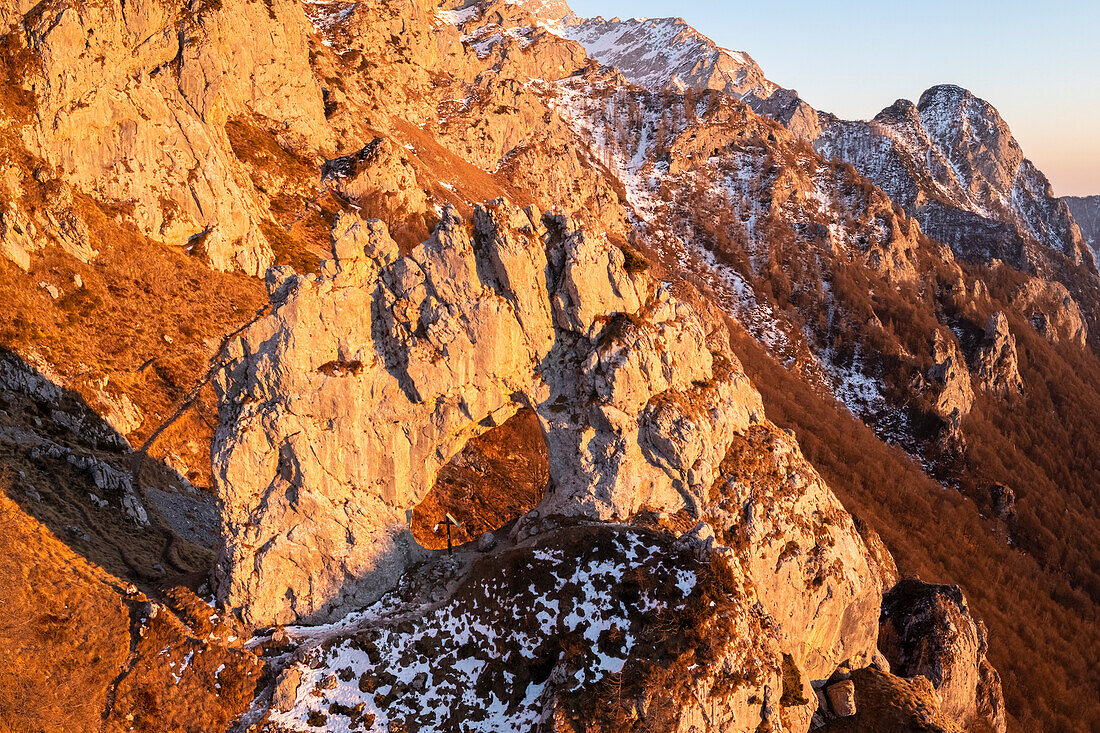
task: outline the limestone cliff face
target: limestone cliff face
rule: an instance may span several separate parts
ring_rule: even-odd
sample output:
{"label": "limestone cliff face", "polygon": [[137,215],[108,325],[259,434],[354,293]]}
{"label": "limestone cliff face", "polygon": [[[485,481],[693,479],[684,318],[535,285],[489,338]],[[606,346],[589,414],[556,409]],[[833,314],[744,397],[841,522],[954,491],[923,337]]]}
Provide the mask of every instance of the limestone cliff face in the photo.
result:
{"label": "limestone cliff face", "polygon": [[[372,720],[415,718],[443,730],[471,691],[491,684],[494,668],[467,664],[458,645],[473,642],[529,665],[574,626],[572,585],[594,583],[612,599],[587,612],[593,627],[627,630],[622,655],[674,682],[656,686],[642,673],[631,713],[673,731],[706,723],[724,731],[754,731],[762,720],[804,729],[818,705],[810,685],[824,683],[842,663],[863,667],[875,661],[881,595],[896,573],[886,550],[869,551],[851,519],[788,435],[765,421],[759,396],[706,318],[649,276],[626,268],[623,252],[565,219],[497,201],[476,207],[469,223],[448,209],[432,237],[403,258],[381,223],[341,216],[333,230],[333,258],[310,278],[273,270],[269,277],[274,313],[250,326],[230,348],[218,380],[223,420],[214,445],[225,540],[218,567],[219,601],[251,626],[332,619],[375,602],[339,625],[340,633],[313,653],[307,637],[299,654],[313,658],[314,671],[287,672],[295,688],[280,695],[279,723],[295,730],[306,724],[318,695]],[[408,511],[430,490],[439,468],[471,438],[508,419],[521,405],[535,408],[549,453],[550,486],[542,503],[498,540],[477,544],[489,557],[458,560],[469,581],[450,589],[447,563],[417,546],[408,527]],[[571,718],[600,699],[599,675],[584,656],[547,657],[549,676],[518,680],[509,707],[484,719],[506,727]],[[650,608],[688,616],[708,645],[706,674],[691,672],[633,645],[658,633]],[[642,600],[620,612],[614,600],[629,592],[615,563],[650,562],[657,577],[675,567],[681,588],[709,586],[708,562],[726,589],[678,600]],[[401,598],[439,566],[443,581],[422,587],[437,603],[421,619],[422,633],[386,630],[384,618],[411,612],[392,609],[397,579],[416,561],[425,561],[395,593]],[[415,677],[416,651],[431,644],[439,662],[407,697],[387,678],[372,682],[380,656],[397,677]],[[639,515],[705,518],[668,548],[660,535],[639,535]],[[520,590],[484,589],[481,577],[508,579],[511,565],[534,550]],[[570,539],[580,526],[599,550],[597,566]],[[511,620],[515,605],[547,612],[550,624]],[[585,721],[618,720],[620,703],[600,703]],[[459,636],[436,634],[459,618],[480,619]],[[355,674],[329,685],[325,670],[349,666]],[[363,693],[388,686],[395,698]]]}
{"label": "limestone cliff face", "polygon": [[763,423],[736,437],[722,466],[722,480],[713,486],[707,512],[720,544],[730,546],[753,583],[767,613],[777,621],[779,639],[814,686],[822,685],[844,661],[854,668],[868,666],[875,660],[877,628],[873,619],[879,608],[881,594],[893,581],[890,553],[872,554],[858,533],[852,519],[803,455],[792,435]]}
{"label": "limestone cliff face", "polygon": [[55,178],[84,190],[104,204],[124,207],[130,220],[150,239],[203,254],[214,267],[262,275],[273,257],[259,226],[264,216],[257,193],[231,150],[223,126],[228,118],[257,114],[278,122],[302,141],[322,146],[326,138],[321,91],[308,65],[306,19],[299,3],[282,0],[264,4],[234,1],[181,9],[152,0],[124,6],[111,3],[79,6],[61,2],[38,5],[20,19],[25,30],[14,37],[34,55],[21,84],[34,95],[34,119],[20,134],[29,151],[44,162],[35,175]]}
{"label": "limestone cliff face", "polygon": [[761,402],[733,358],[711,343],[701,317],[648,277],[625,270],[623,252],[562,220],[498,203],[478,208],[469,224],[448,210],[433,236],[403,259],[380,223],[341,220],[334,231],[334,257],[318,276],[272,276],[273,314],[249,327],[231,347],[218,381],[223,410],[213,450],[219,492],[225,504],[219,598],[252,625],[322,618],[378,597],[417,555],[405,513],[428,493],[436,472],[470,438],[509,418],[521,406],[534,406],[545,427],[553,489],[544,502],[546,511],[605,519],[626,517],[644,505],[674,512],[685,505],[697,512],[734,434],[762,416]]}
{"label": "limestone cliff face", "polygon": [[1083,347],[1087,344],[1088,326],[1081,308],[1062,283],[1036,278],[1028,278],[1012,295],[1011,303],[1029,320],[1035,329],[1052,343],[1066,342],[1077,343]]}
{"label": "limestone cliff face", "polygon": [[933,402],[933,409],[943,422],[942,441],[948,446],[960,447],[962,439],[962,423],[970,411],[973,404],[974,396],[970,375],[964,358],[956,340],[951,337],[944,337],[938,330],[934,337],[932,352],[933,365],[926,372]]}
{"label": "limestone cliff face", "polygon": [[1019,374],[1016,341],[1008,325],[1008,319],[1002,311],[992,314],[987,325],[984,338],[976,356],[975,377],[983,387],[995,394],[1003,397],[1009,394],[1020,394],[1023,390],[1023,383]]}

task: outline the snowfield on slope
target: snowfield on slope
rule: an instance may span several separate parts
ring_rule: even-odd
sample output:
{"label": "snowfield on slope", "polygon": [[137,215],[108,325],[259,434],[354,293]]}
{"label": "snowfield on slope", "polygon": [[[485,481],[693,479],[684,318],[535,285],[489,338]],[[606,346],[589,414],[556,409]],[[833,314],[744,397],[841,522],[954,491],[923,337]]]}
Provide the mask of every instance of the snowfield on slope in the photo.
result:
{"label": "snowfield on slope", "polygon": [[337,625],[292,631],[328,638],[305,655],[294,706],[287,712],[275,712],[270,721],[292,731],[388,731],[392,725],[415,721],[419,731],[484,731],[527,730],[537,724],[546,708],[549,680],[557,690],[591,686],[624,668],[642,630],[683,605],[696,587],[696,572],[702,565],[691,555],[654,541],[652,533],[631,529],[584,532],[565,547],[552,544],[510,550],[486,561],[443,603],[394,617],[393,595]]}

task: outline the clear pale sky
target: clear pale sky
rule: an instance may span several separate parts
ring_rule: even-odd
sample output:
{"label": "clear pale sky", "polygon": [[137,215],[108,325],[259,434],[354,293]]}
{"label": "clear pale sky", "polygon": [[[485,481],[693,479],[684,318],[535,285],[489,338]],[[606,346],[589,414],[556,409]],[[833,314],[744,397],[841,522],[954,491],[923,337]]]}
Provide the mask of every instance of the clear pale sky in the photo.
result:
{"label": "clear pale sky", "polygon": [[569,0],[578,16],[662,17],[680,16],[724,47],[749,52],[772,81],[795,90],[814,107],[852,119],[868,119],[900,97],[916,101],[927,87],[946,82],[962,86],[994,105],[1009,124],[1028,157],[1049,177],[1058,196],[1100,194],[1100,0],[979,2],[974,0],[920,0],[913,2],[871,2],[867,0],[759,0],[749,3],[709,0]]}

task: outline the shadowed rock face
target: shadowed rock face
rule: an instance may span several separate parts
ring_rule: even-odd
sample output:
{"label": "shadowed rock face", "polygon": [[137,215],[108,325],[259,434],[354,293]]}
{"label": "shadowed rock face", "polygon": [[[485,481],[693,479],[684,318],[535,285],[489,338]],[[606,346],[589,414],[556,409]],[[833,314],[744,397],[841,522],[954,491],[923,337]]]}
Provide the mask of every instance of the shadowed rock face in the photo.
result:
{"label": "shadowed rock face", "polygon": [[732,356],[710,341],[701,317],[649,277],[625,271],[622,251],[575,229],[566,218],[538,216],[498,202],[477,209],[470,224],[448,210],[433,236],[403,259],[381,224],[341,217],[334,230],[334,254],[318,277],[271,273],[274,313],[247,328],[230,348],[217,380],[223,419],[213,445],[225,540],[217,570],[220,600],[251,625],[321,619],[379,597],[421,552],[409,532],[407,512],[428,494],[438,470],[471,438],[510,418],[521,406],[534,406],[545,431],[552,489],[542,504],[542,512],[606,519],[625,518],[642,507],[698,512],[733,435],[762,417],[761,401]]}
{"label": "shadowed rock face", "polygon": [[1003,732],[1006,728],[1004,705],[999,676],[986,659],[987,643],[985,625],[971,616],[966,600],[958,586],[932,585],[908,578],[900,582],[883,597],[882,620],[879,637],[879,647],[890,663],[892,672],[903,677],[925,676],[941,697],[941,709],[966,729],[981,719],[994,730]]}
{"label": "shadowed rock face", "polygon": [[1068,206],[1084,238],[1096,257],[1100,251],[1100,196],[1089,196],[1085,197],[1066,197],[1062,199]]}

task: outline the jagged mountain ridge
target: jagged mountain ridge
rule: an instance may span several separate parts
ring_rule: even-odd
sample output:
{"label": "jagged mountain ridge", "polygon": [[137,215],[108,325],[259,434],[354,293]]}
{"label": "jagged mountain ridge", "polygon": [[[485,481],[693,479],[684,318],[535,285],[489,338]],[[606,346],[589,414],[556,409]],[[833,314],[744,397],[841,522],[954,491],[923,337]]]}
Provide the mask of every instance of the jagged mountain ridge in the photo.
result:
{"label": "jagged mountain ridge", "polygon": [[603,64],[617,68],[632,82],[649,90],[717,89],[743,100],[759,112],[777,119],[799,136],[814,140],[821,131],[819,115],[792,90],[785,89],[767,79],[758,64],[745,52],[721,48],[680,18],[606,20],[602,17],[584,18],[569,17],[555,30],[563,36],[579,42],[590,56]]}
{"label": "jagged mountain ridge", "polygon": [[958,86],[942,85],[925,91],[916,105],[901,99],[868,123],[839,121],[829,126],[814,145],[827,156],[850,161],[922,222],[925,232],[952,245],[958,255],[981,262],[999,258],[1020,267],[1038,267],[1048,272],[1057,266],[1049,262],[1051,254],[1064,256],[1071,265],[1083,265],[1086,270],[1095,271],[1095,264],[1066,205],[1054,197],[1048,179],[1027,159],[1002,118],[992,106]]}
{"label": "jagged mountain ridge", "polygon": [[725,50],[678,18],[613,20],[568,18],[560,33],[582,43],[593,58],[618,69],[631,81],[647,89],[721,89],[746,101],[758,112],[777,120],[797,135],[811,141],[826,157],[850,162],[918,220],[928,234],[951,245],[961,258],[1003,259],[1021,267],[1039,267],[1072,288],[1081,275],[1057,273],[1063,263],[1048,261],[1050,251],[1067,257],[1070,265],[1096,272],[1091,250],[1085,246],[1067,208],[1054,197],[1046,177],[1027,159],[996,109],[959,87],[944,84],[925,91],[916,105],[901,99],[868,122],[842,120],[811,108],[794,93],[766,79],[762,70],[747,54]]}
{"label": "jagged mountain ridge", "polygon": [[[434,7],[412,3],[379,3],[368,6],[309,6],[307,15],[316,32],[307,39],[309,74],[299,79],[305,86],[304,99],[322,102],[324,135],[332,134],[332,142],[307,144],[286,132],[285,122],[263,116],[219,120],[215,110],[205,122],[212,138],[218,138],[217,154],[239,162],[248,179],[242,185],[280,228],[261,231],[275,255],[301,272],[296,276],[285,270],[272,271],[271,294],[277,304],[293,303],[282,318],[289,344],[304,325],[327,328],[329,321],[310,322],[307,293],[315,288],[326,313],[340,302],[338,275],[364,277],[370,268],[343,239],[345,230],[331,226],[358,207],[364,215],[383,218],[394,239],[384,250],[410,256],[388,274],[385,290],[401,297],[394,312],[395,321],[425,326],[370,336],[391,347],[396,336],[425,354],[434,349],[449,356],[461,341],[461,331],[446,319],[445,297],[430,291],[449,279],[432,273],[437,260],[413,252],[435,230],[437,242],[451,228],[462,228],[463,215],[474,221],[478,202],[505,194],[520,203],[536,202],[540,208],[562,208],[574,215],[599,249],[617,265],[613,288],[620,299],[628,281],[638,280],[638,272],[619,270],[646,268],[645,257],[651,258],[652,276],[669,282],[677,298],[704,312],[727,313],[752,326],[773,348],[785,339],[794,364],[806,366],[806,379],[829,390],[839,388],[814,370],[814,364],[846,368],[858,363],[851,353],[845,353],[836,340],[863,317],[871,325],[851,341],[864,349],[863,363],[879,358],[872,337],[886,331],[880,303],[867,312],[856,309],[850,293],[832,294],[824,287],[843,284],[838,275],[849,271],[865,278],[872,291],[888,291],[895,284],[909,284],[923,294],[933,293],[938,274],[957,289],[977,293],[980,282],[949,266],[940,274],[928,264],[940,254],[936,244],[920,237],[911,218],[893,208],[889,198],[855,174],[824,161],[785,132],[718,91],[687,104],[683,95],[644,94],[613,74],[587,72],[589,61],[582,47],[546,32],[525,8],[496,2],[438,13]],[[271,692],[289,693],[294,727],[314,728],[334,725],[372,715],[379,719],[384,711],[367,710],[368,703],[393,708],[394,717],[416,713],[418,686],[421,647],[432,639],[413,638],[403,626],[386,635],[385,654],[404,663],[400,679],[365,677],[348,681],[336,645],[320,650],[325,659],[320,668],[306,673],[306,684],[290,683],[290,672],[306,652],[302,636],[293,637],[290,651],[278,647],[287,637],[259,642],[273,652],[265,655],[276,669],[288,669],[288,680]],[[970,327],[985,335],[988,313],[969,314],[965,317],[976,324],[938,333],[940,348],[928,349],[933,330],[943,328],[931,308],[905,306],[900,315],[916,313],[938,325],[921,324],[920,338],[902,344],[911,353],[898,356],[910,369],[925,373],[925,357],[940,360],[928,373],[943,382],[927,388],[945,415],[955,414],[971,376],[968,361],[975,346],[990,356],[991,373],[1008,374],[1003,383],[1012,383],[1007,337],[1017,337],[1025,344],[1030,322],[1022,324],[1004,302],[996,305],[1006,309],[1008,336],[1000,326],[993,329],[989,344],[968,343]],[[758,581],[769,577],[776,564],[788,569],[785,583],[766,589],[770,603],[813,596],[812,585],[821,549],[816,534],[830,525],[814,515],[799,523],[779,514],[771,528],[779,534],[762,544],[749,544],[749,559],[767,570],[754,573]],[[588,325],[586,337],[595,340],[595,353],[611,356],[592,366],[595,385],[610,376],[612,400],[630,395],[637,384],[635,366],[651,326],[649,313],[641,314],[621,303],[612,308],[625,318],[614,322],[614,328],[600,321]],[[359,380],[366,381],[372,349],[355,346],[363,343],[363,327],[342,324],[331,332],[333,352],[299,363],[279,356],[288,376],[300,367],[303,381],[326,384],[338,394]],[[773,652],[752,652],[766,670],[768,688],[759,688],[760,679],[748,679],[749,688],[731,678],[728,682],[750,698],[756,690],[748,720],[738,712],[735,724],[754,726],[759,717],[804,720],[815,707],[825,716],[840,710],[844,699],[838,690],[836,703],[815,701],[813,687],[804,687],[810,708],[794,694],[776,703],[779,674],[790,671]],[[250,466],[238,480],[276,480],[270,502],[305,503],[312,488],[324,484],[309,461],[308,444],[298,454],[292,445],[265,452],[265,473]],[[751,429],[735,454],[754,466],[741,471],[761,490],[787,490],[778,477],[790,476],[792,463],[786,457],[774,476],[767,466],[774,449],[780,457],[798,449],[781,435],[768,442]],[[261,368],[256,367],[254,388],[225,390],[223,428],[233,434],[236,419],[249,411],[273,408],[278,394],[287,400],[289,413],[297,414],[307,390],[272,391]],[[45,276],[53,288],[63,287],[65,296],[85,289],[76,283],[57,279],[67,273],[68,259],[52,265],[55,247],[27,251],[26,264],[33,278]],[[744,526],[736,513],[745,488],[741,480],[727,484],[734,495],[716,498],[725,503],[726,514],[709,517],[722,546],[734,547]],[[322,395],[322,402],[304,412],[308,441],[342,450],[346,442],[326,443],[310,422],[322,423],[331,418],[333,405]],[[722,226],[709,229],[689,216],[697,189],[708,189]],[[690,484],[708,475],[703,464],[686,465],[695,448],[690,444],[663,459],[685,464],[669,467]],[[664,531],[708,553],[705,525],[697,536],[678,523],[685,518],[677,514],[659,521]],[[673,404],[659,414],[672,422],[664,427],[695,431],[702,422],[687,405]],[[529,517],[515,527],[516,536],[560,538],[552,518]],[[227,537],[239,528],[246,534],[256,508],[244,500],[227,512]],[[819,331],[806,339],[800,320],[809,309],[835,316],[849,325],[824,324]],[[529,253],[539,251],[536,215],[523,214],[536,236],[509,233],[505,238]],[[461,683],[475,689],[507,679],[492,667]],[[813,654],[798,652],[792,656],[796,669],[829,671],[830,662],[815,661]],[[523,292],[498,281],[494,275],[480,285],[518,303]],[[631,114],[632,108],[647,120],[639,141],[639,128],[624,125],[618,136],[608,132]],[[273,321],[262,319],[253,325],[245,344],[261,343]],[[799,465],[790,481],[796,503],[803,502],[799,476],[812,475],[813,468]],[[262,12],[252,18],[256,24],[279,23],[281,13],[294,13],[293,6],[273,8],[265,20]],[[582,306],[598,281],[584,277],[572,290]],[[194,44],[216,56],[218,37],[194,33]],[[225,85],[233,108],[256,112],[232,85]],[[478,392],[469,393],[456,413],[441,412],[439,417],[477,410]],[[667,124],[650,119],[650,108],[663,107],[676,114]],[[780,300],[783,273],[788,273],[793,310]],[[846,385],[868,384],[867,369],[851,370]],[[262,522],[259,531],[286,529],[293,560],[293,528]],[[195,336],[173,331],[171,338],[183,344],[167,350],[193,346]],[[42,309],[61,308],[48,289],[41,288]],[[21,349],[44,340],[28,327],[20,342]],[[38,179],[55,175],[45,169],[36,177],[31,169],[23,186],[31,191]],[[546,660],[564,659],[563,671],[573,671],[579,661],[551,652]],[[642,359],[643,372],[652,380],[665,369]],[[611,421],[613,428],[623,416],[602,407],[602,417],[584,419]],[[662,460],[646,441],[639,441],[646,462]],[[935,706],[935,692],[930,688],[916,691],[923,704]],[[471,247],[486,252],[485,232],[476,230]],[[79,317],[90,328],[100,328],[92,308]],[[712,386],[703,378],[686,389],[705,390],[721,387],[721,378]],[[797,255],[802,248],[820,259],[819,269],[807,268],[811,260]],[[847,546],[874,548],[869,532]],[[721,232],[744,237],[743,242],[713,242]],[[849,689],[845,679],[829,674],[829,688]],[[796,293],[814,280],[822,284],[822,293]],[[575,419],[568,401],[560,405],[563,423]],[[21,210],[29,217],[42,215],[24,197]],[[232,13],[239,9],[227,2],[227,7],[203,9],[204,13]],[[795,526],[813,528],[814,537],[789,534]],[[357,541],[358,522],[353,513],[345,524]],[[441,369],[431,360],[410,362],[418,369]],[[318,216],[303,231],[298,222],[311,211]],[[607,107],[600,100],[609,90],[619,107]],[[86,265],[97,269],[108,266],[96,255]],[[374,664],[367,639],[361,639],[368,664]],[[963,654],[963,664],[978,669],[980,661]],[[124,209],[110,215],[124,223],[129,215]],[[64,170],[56,172],[58,182],[77,174]],[[611,636],[594,640],[601,645],[618,643]],[[402,348],[389,353],[400,366]],[[568,635],[548,639],[568,646]],[[567,331],[579,327],[568,318],[568,326],[554,325]],[[447,254],[463,248],[449,245],[439,249]],[[232,462],[218,461],[217,468],[228,471]],[[373,685],[383,701],[362,688]],[[662,130],[666,140],[657,148],[657,132]],[[479,260],[477,282],[487,270]],[[663,540],[650,539],[651,547],[664,547]],[[534,606],[544,595],[520,602]],[[758,501],[764,513],[774,502]],[[1021,509],[1026,511],[1030,497],[1022,496]],[[275,583],[266,589],[278,595],[281,588]],[[577,630],[568,621],[561,628],[566,632]],[[222,481],[223,497],[234,495]],[[590,670],[587,658],[576,669]],[[575,264],[592,265],[585,255]],[[99,28],[93,16],[84,24]],[[328,260],[322,268],[316,260],[322,255]],[[364,662],[357,658],[353,661],[357,672]],[[418,271],[425,273],[424,283],[418,283]],[[361,630],[370,635],[371,620]],[[15,272],[11,282],[24,283]],[[250,74],[246,58],[242,75]],[[240,313],[241,325],[251,314]],[[487,292],[485,303],[497,301]],[[553,401],[544,411],[554,414]],[[318,535],[323,548],[327,533]],[[681,700],[668,708],[674,714]],[[845,524],[844,514],[832,518]],[[143,156],[140,147],[129,152]],[[680,261],[685,250],[693,255]],[[100,254],[115,255],[105,247]],[[219,174],[199,171],[196,176]],[[95,90],[95,81],[83,78]],[[300,315],[304,324],[293,325]]]}

